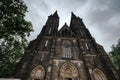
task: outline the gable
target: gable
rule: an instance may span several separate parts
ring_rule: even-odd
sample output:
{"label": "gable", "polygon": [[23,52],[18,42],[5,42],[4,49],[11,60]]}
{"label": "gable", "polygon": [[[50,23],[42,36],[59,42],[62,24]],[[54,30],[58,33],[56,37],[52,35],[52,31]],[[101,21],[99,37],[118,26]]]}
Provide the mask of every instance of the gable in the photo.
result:
{"label": "gable", "polygon": [[60,37],[74,37],[74,34],[71,29],[70,29],[66,23],[65,24],[58,32],[59,36]]}

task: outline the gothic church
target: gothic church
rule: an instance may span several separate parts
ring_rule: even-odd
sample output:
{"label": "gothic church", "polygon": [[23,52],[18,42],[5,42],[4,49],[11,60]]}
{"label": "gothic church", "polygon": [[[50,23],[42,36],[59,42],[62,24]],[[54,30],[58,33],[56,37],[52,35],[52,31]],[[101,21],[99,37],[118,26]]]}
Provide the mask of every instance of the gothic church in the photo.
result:
{"label": "gothic church", "polygon": [[40,34],[38,35],[36,39],[30,42],[28,48],[26,49],[24,54],[15,71],[15,75],[14,76],[15,78],[19,78],[22,80],[120,80],[119,74],[118,73],[114,66],[111,62],[107,54],[104,50],[102,46],[97,43],[96,42],[94,38],[91,35],[89,31],[84,24],[81,18],[77,17],[73,12],[71,15],[71,19],[70,26],[69,26],[65,23],[61,29],[59,30],[58,31],[59,21],[59,17],[56,10],[56,12],[55,13],[49,16],[47,21],[45,25],[44,25]]}

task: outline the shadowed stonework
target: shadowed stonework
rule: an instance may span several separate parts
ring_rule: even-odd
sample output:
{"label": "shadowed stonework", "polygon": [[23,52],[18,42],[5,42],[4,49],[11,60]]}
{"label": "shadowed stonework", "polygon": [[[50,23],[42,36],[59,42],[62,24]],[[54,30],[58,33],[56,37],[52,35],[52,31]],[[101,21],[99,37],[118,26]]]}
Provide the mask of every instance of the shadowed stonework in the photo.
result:
{"label": "shadowed stonework", "polygon": [[55,13],[49,16],[47,21],[45,25],[43,27],[41,32],[37,37],[36,39],[30,42],[28,47],[25,51],[25,53],[22,58],[17,67],[16,68],[15,74],[14,76],[15,78],[19,78],[23,80],[120,80],[119,74],[118,73],[113,65],[110,60],[108,56],[101,45],[98,44],[91,35],[89,31],[84,24],[81,18],[77,17],[72,12],[70,26],[68,26],[65,22],[65,24],[58,32],[59,21],[59,17],[56,10],[56,12]]}

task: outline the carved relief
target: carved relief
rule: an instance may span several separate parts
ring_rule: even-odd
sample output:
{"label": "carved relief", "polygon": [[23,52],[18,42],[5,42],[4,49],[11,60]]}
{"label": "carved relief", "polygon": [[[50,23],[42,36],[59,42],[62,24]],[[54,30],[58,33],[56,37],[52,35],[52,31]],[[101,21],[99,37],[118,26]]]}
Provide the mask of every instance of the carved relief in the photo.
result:
{"label": "carved relief", "polygon": [[60,75],[61,79],[59,80],[71,80],[78,79],[78,73],[77,69],[72,63],[68,62],[64,63],[60,69]]}
{"label": "carved relief", "polygon": [[30,80],[44,80],[45,72],[44,68],[40,65],[36,66],[32,71],[30,76]]}
{"label": "carved relief", "polygon": [[105,75],[102,71],[98,69],[94,69],[93,74],[94,79],[97,80],[107,80],[106,76]]}

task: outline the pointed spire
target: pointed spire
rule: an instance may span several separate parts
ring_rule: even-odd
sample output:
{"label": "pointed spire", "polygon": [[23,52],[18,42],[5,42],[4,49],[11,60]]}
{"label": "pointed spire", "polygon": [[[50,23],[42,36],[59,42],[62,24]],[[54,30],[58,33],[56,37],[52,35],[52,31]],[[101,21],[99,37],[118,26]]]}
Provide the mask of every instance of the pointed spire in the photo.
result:
{"label": "pointed spire", "polygon": [[66,21],[64,25],[67,25]]}
{"label": "pointed spire", "polygon": [[67,23],[65,22],[64,26],[68,27]]}
{"label": "pointed spire", "polygon": [[57,13],[57,9],[53,15],[55,17],[59,17]]}
{"label": "pointed spire", "polygon": [[72,11],[71,14],[71,18],[76,18],[76,16]]}

